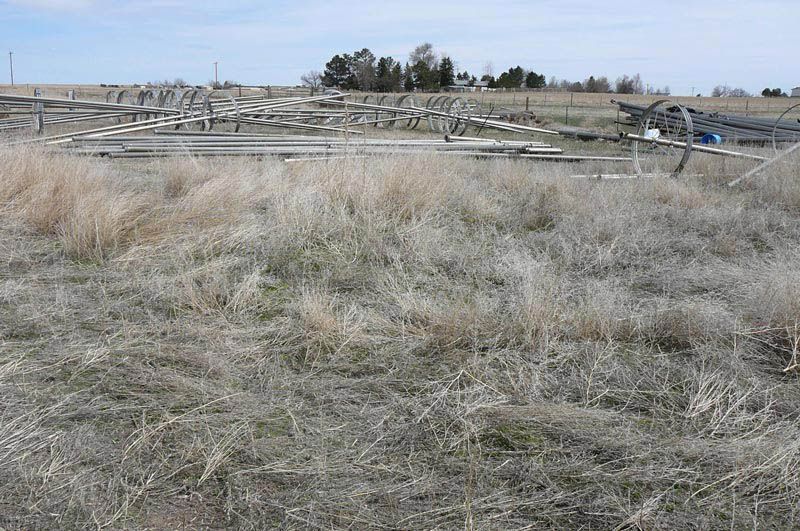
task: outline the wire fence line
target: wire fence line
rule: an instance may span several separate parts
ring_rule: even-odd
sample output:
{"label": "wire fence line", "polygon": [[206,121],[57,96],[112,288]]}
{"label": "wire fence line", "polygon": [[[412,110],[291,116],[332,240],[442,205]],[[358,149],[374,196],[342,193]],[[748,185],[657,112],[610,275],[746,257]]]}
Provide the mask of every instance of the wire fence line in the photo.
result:
{"label": "wire fence line", "polygon": [[[493,91],[453,93],[414,93],[424,107],[425,102],[443,95],[458,96],[478,102],[483,110],[496,109],[519,113],[528,112],[542,124],[564,124],[570,126],[584,126],[619,132],[621,118],[614,100],[645,106],[665,96],[657,95],[563,92],[536,90],[516,91],[499,90]],[[760,97],[740,98],[688,97],[669,97],[672,102],[705,112],[714,112],[747,116],[776,117],[800,101],[798,98],[768,98]],[[34,95],[34,90],[39,89],[42,96],[105,101],[109,92],[124,90],[133,91],[148,90],[146,85],[47,85],[19,84],[13,86],[0,84],[0,94]],[[237,86],[222,90],[233,96],[264,96],[268,98],[311,97],[322,94],[327,89],[323,88],[280,86]],[[408,93],[380,93],[354,90],[347,99],[354,102],[363,102],[370,97],[374,103],[381,100],[389,104]],[[193,87],[186,87],[178,90],[189,90]]]}
{"label": "wire fence line", "polygon": [[[648,104],[666,96],[660,95],[566,92],[555,92],[539,90],[497,90],[480,92],[464,92],[463,96],[475,99],[486,105],[503,106],[516,109],[551,106],[566,107],[615,107],[611,100],[620,100],[639,105]],[[744,98],[726,97],[709,97],[669,96],[670,100],[685,106],[703,110],[744,114],[779,114],[800,101],[798,98],[775,98],[753,97]],[[41,88],[42,94],[47,97],[63,97],[70,90],[74,90],[76,99],[91,99],[105,96],[108,91],[114,89],[132,89],[155,88],[142,85],[52,85],[18,84],[13,86],[9,85],[0,85],[0,93],[27,95],[32,96],[35,88]],[[269,97],[279,98],[286,97],[308,97],[321,94],[325,89],[319,88],[266,85],[234,87],[225,89],[235,94],[249,95],[267,93]],[[367,91],[350,91],[352,100],[362,99],[368,95],[374,96],[378,93]],[[416,93],[423,99],[440,93]],[[404,93],[388,93],[397,97]]]}

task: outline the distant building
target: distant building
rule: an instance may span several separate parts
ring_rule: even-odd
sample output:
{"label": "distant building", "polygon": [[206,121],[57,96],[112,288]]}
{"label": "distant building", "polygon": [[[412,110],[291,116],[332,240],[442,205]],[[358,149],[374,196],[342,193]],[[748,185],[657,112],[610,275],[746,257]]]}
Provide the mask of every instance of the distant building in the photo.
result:
{"label": "distant building", "polygon": [[796,87],[792,89],[791,93],[791,97],[800,97],[800,87]]}
{"label": "distant building", "polygon": [[445,87],[445,91],[452,92],[474,92],[479,91],[481,92],[489,90],[488,87],[488,81],[476,81],[472,84],[467,80],[456,80],[454,84],[447,87]]}

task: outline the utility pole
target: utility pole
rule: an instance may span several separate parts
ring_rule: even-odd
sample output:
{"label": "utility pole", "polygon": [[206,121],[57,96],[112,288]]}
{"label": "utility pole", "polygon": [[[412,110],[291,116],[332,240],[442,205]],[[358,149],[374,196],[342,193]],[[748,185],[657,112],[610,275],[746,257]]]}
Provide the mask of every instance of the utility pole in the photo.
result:
{"label": "utility pole", "polygon": [[214,64],[215,87],[219,85],[218,78],[218,62],[216,61],[212,64]]}
{"label": "utility pole", "polygon": [[693,85],[691,88],[691,92],[690,96],[694,97],[696,95],[695,91],[695,87]]}
{"label": "utility pole", "polygon": [[11,86],[15,85],[14,84],[13,65],[13,52],[9,50],[9,58],[10,74]]}

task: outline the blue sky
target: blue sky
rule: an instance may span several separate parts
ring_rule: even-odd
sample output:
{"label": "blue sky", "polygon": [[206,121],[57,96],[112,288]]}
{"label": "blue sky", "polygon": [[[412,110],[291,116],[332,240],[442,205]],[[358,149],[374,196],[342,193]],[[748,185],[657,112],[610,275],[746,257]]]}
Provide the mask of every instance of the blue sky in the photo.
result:
{"label": "blue sky", "polygon": [[[302,73],[312,69],[321,70],[331,55],[368,47],[377,55],[390,55],[404,62],[413,46],[427,40],[456,60],[458,67],[480,75],[487,63],[493,63],[495,74],[517,64],[549,76],[580,81],[592,74],[614,77],[640,72],[645,82],[658,86],[669,85],[674,94],[689,94],[692,87],[707,94],[715,84],[725,83],[759,93],[766,85],[787,89],[800,85],[800,45],[797,37],[800,6],[798,0],[631,2],[586,0],[493,2],[466,0],[384,2],[203,0],[0,0],[0,53],[14,50],[15,80],[20,83],[127,83],[179,77],[198,84],[213,78],[213,61],[219,61],[219,77],[249,84],[297,84]],[[7,60],[0,62],[0,83],[8,83]]]}

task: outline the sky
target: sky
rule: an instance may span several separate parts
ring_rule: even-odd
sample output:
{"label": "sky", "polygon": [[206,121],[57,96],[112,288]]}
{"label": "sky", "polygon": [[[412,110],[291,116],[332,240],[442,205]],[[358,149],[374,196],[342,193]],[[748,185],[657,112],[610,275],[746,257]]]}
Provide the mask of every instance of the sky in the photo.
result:
{"label": "sky", "polygon": [[799,0],[630,2],[587,0],[536,0],[496,2],[465,0],[405,0],[401,2],[205,0],[0,0],[0,52],[7,59],[0,62],[0,83],[9,83],[8,51],[13,51],[15,82],[35,84],[139,83],[179,77],[196,84],[214,79],[213,62],[218,61],[219,79],[255,85],[296,85],[304,72],[321,70],[332,55],[368,47],[377,56],[390,55],[404,63],[415,45],[427,41],[454,59],[459,69],[480,76],[491,63],[495,75],[515,65],[561,79],[582,80],[591,75],[604,75],[613,80],[622,75],[639,73],[645,83],[658,87],[669,86],[674,95],[707,94],[720,83],[758,93],[766,86],[787,90],[800,85],[800,46],[797,35],[800,10]]}

